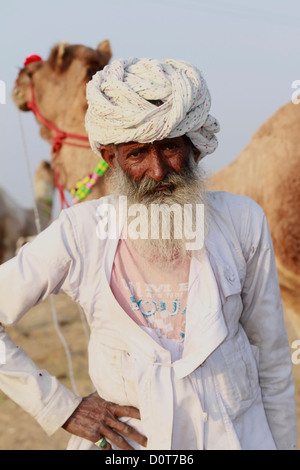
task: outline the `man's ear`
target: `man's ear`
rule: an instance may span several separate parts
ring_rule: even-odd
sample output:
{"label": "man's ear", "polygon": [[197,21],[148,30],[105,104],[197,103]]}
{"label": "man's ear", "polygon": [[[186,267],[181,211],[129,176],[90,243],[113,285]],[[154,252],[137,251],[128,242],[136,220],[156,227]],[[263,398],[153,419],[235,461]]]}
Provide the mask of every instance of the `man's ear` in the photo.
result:
{"label": "man's ear", "polygon": [[200,150],[199,150],[195,147],[190,139],[190,138],[185,135],[186,136],[184,136],[186,140],[191,147],[194,157],[195,162],[198,163],[200,159]]}
{"label": "man's ear", "polygon": [[200,159],[200,154],[201,154],[200,150],[199,150],[195,147],[192,144],[192,149],[194,156],[195,162],[198,163]]}
{"label": "man's ear", "polygon": [[200,159],[200,150],[199,150],[195,147],[191,141],[190,142],[191,146],[191,150],[192,150],[195,162],[198,163]]}
{"label": "man's ear", "polygon": [[116,157],[114,149],[114,147],[111,143],[110,145],[100,145],[100,149],[101,155],[102,157],[109,166],[111,168],[115,168],[116,163],[115,161]]}

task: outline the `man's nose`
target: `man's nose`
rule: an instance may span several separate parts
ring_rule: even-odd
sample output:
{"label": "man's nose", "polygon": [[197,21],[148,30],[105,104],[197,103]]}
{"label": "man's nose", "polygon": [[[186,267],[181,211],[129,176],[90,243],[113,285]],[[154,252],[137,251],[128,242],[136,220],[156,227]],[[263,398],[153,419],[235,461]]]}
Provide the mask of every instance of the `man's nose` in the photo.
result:
{"label": "man's nose", "polygon": [[157,151],[154,147],[151,152],[150,165],[149,172],[148,170],[147,176],[157,181],[162,181],[165,177],[167,174],[169,170],[169,168],[165,161],[164,161],[163,157],[160,156],[158,151]]}

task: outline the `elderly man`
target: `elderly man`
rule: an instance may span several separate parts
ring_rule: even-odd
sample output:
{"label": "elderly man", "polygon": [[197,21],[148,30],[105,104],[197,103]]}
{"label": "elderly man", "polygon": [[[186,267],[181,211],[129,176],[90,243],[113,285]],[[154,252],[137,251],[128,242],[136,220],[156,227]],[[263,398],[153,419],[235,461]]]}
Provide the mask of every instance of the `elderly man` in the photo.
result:
{"label": "elderly man", "polygon": [[[66,293],[83,306],[91,331],[89,350],[89,372],[97,392],[87,397],[78,397],[33,363],[25,353],[14,345],[2,328],[0,338],[6,346],[6,364],[1,365],[0,382],[3,391],[32,414],[50,435],[61,426],[72,434],[68,449],[295,449],[297,445],[296,414],[290,352],[285,329],[272,243],[265,216],[261,208],[249,198],[221,192],[208,192],[205,186],[206,177],[198,162],[217,147],[218,122],[210,114],[210,97],[204,78],[198,69],[183,61],[146,59],[124,61],[115,61],[93,77],[87,88],[88,107],[86,125],[92,149],[111,166],[111,195],[96,201],[82,203],[64,211],[55,222],[0,269],[0,322],[9,325],[15,323],[29,308],[46,298],[51,293]],[[168,220],[169,236],[162,236],[163,225]],[[154,220],[156,205],[160,216]]]}

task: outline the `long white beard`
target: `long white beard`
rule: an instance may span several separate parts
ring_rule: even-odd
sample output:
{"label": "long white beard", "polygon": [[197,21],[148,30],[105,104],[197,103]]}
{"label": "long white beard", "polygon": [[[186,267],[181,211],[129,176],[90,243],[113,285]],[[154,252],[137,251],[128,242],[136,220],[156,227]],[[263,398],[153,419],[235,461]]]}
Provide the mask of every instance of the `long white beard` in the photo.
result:
{"label": "long white beard", "polygon": [[[158,182],[149,178],[136,182],[129,177],[117,163],[115,170],[110,173],[109,188],[111,193],[126,196],[128,212],[127,219],[127,236],[133,246],[141,256],[150,262],[162,267],[171,267],[191,257],[193,253],[202,250],[205,235],[207,231],[208,210],[206,200],[206,176],[203,169],[195,163],[193,154],[191,150],[188,168],[181,174],[174,173],[168,174],[164,180]],[[140,238],[133,237],[130,228],[133,221],[132,213],[136,213],[136,205],[143,206],[137,221],[133,226],[140,225]],[[160,217],[153,219],[153,204],[159,209]],[[192,234],[201,239],[201,243],[191,243]],[[155,191],[156,187],[169,186],[170,189]],[[145,227],[149,228],[145,237]],[[171,211],[172,206],[179,210]],[[154,231],[157,238],[152,237]],[[166,221],[168,226],[166,236]],[[189,227],[188,233],[184,228]],[[180,215],[183,215],[180,224]]]}

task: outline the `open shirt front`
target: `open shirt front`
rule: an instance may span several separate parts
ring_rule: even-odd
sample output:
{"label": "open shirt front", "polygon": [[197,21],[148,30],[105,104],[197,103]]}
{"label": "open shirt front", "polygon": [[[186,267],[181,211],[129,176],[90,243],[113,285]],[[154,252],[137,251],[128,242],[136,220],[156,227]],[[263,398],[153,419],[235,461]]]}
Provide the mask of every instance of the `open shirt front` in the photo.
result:
{"label": "open shirt front", "polygon": [[[208,192],[208,201],[212,216],[204,250],[192,259],[190,270],[185,339],[182,357],[173,362],[171,352],[162,347],[127,315],[117,302],[110,289],[110,276],[119,238],[99,240],[95,232],[99,219],[97,215],[98,204],[118,204],[118,197],[110,196],[78,205],[62,212],[59,218],[30,244],[24,246],[16,257],[0,267],[0,322],[7,326],[15,323],[30,308],[43,300],[51,293],[65,293],[83,306],[91,331],[89,350],[89,370],[92,381],[100,396],[109,401],[139,407],[142,421],[127,420],[149,439],[147,449],[292,449],[297,448],[296,413],[291,357],[284,322],[278,280],[272,243],[266,219],[262,209],[250,198],[223,192]],[[68,418],[82,400],[44,371],[41,376],[39,369],[20,348],[16,347],[2,327],[0,331],[0,339],[6,343],[7,363],[0,366],[0,385],[3,391],[33,416],[49,434],[55,432]],[[94,444],[72,435],[68,449],[94,449]],[[138,450],[137,443],[130,442]]]}

